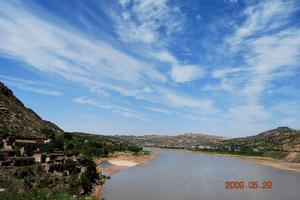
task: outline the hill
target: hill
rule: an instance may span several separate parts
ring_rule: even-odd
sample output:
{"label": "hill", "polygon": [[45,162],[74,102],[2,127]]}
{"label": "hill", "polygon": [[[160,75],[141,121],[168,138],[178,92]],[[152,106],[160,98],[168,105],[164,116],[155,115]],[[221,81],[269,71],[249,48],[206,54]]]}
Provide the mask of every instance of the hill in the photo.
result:
{"label": "hill", "polygon": [[[124,152],[135,155],[144,155],[141,148],[134,144],[112,136],[105,136],[82,133],[73,133],[65,132],[57,126],[51,122],[44,120],[33,111],[25,106],[20,100],[16,98],[12,91],[0,82],[0,187],[2,191],[0,194],[0,199],[86,199],[85,196],[89,196],[93,192],[93,188],[101,188],[107,177],[103,175],[100,169],[100,162],[99,158],[108,157],[115,153]],[[46,138],[36,137],[31,136],[46,136]]]}
{"label": "hill", "polygon": [[22,135],[43,136],[47,136],[47,134],[51,132],[57,133],[61,133],[64,131],[51,122],[44,120],[39,116],[32,110],[30,108],[26,108],[22,102],[18,99],[16,97],[10,89],[6,87],[3,83],[0,82],[0,134],[15,134]]}
{"label": "hill", "polygon": [[288,127],[279,127],[275,129],[266,131],[253,136],[238,138],[233,138],[231,139],[219,136],[214,136],[210,135],[189,133],[176,136],[158,135],[130,136],[117,136],[123,139],[133,142],[141,146],[150,147],[177,148],[223,153],[258,156],[262,156],[285,160],[291,162],[300,162],[300,131],[292,129]]}
{"label": "hill", "polygon": [[238,149],[240,152],[251,153],[251,152],[265,156],[273,157],[278,158],[283,158],[288,161],[296,162],[300,162],[300,131],[292,129],[288,127],[278,127],[278,128],[271,130],[266,131],[256,135],[242,138],[236,138],[228,140],[222,141],[222,145],[226,147],[226,146],[236,150]]}
{"label": "hill", "polygon": [[280,127],[275,129],[266,131],[254,136],[251,136],[243,138],[237,138],[224,141],[222,142],[225,144],[238,145],[249,146],[247,147],[258,148],[267,150],[284,151],[300,151],[300,132],[299,130],[295,130],[288,127]]}
{"label": "hill", "polygon": [[180,135],[176,136],[160,135],[156,135],[134,136],[119,136],[120,138],[131,141],[141,146],[152,147],[158,147],[177,148],[184,148],[197,145],[214,145],[219,143],[219,142],[228,138],[223,137],[219,136],[206,135],[204,134],[187,133]]}

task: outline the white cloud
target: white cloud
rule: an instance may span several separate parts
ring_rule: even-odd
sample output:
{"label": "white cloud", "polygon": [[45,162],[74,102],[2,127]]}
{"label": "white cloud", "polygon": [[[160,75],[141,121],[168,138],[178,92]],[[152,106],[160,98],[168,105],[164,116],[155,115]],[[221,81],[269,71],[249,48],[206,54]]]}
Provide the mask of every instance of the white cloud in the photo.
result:
{"label": "white cloud", "polygon": [[227,68],[214,71],[212,77],[221,79],[221,83],[228,82],[228,78],[234,80],[232,87],[236,89],[236,92],[242,93],[248,97],[250,101],[258,101],[261,94],[268,86],[271,86],[270,82],[284,76],[293,75],[298,66],[300,51],[300,29],[289,25],[290,17],[295,10],[296,6],[293,1],[287,1],[276,0],[272,1],[266,1],[247,7],[243,13],[246,19],[241,25],[237,26],[233,34],[228,37],[224,40],[233,54],[240,54],[245,63],[242,67]]}
{"label": "white cloud", "polygon": [[233,58],[238,54],[242,64],[234,67],[227,67],[222,69],[212,70],[212,77],[219,80],[218,84],[213,83],[207,84],[203,89],[204,91],[219,90],[230,92],[230,96],[227,100],[232,106],[225,115],[233,131],[239,132],[260,131],[274,126],[277,122],[276,117],[271,115],[270,105],[266,105],[261,102],[262,98],[267,98],[266,90],[277,86],[272,84],[274,81],[294,75],[299,68],[300,46],[300,29],[290,24],[290,18],[296,9],[295,1],[286,1],[277,0],[273,1],[264,1],[250,6],[245,9],[242,17],[246,17],[243,23],[238,22],[234,27],[234,33],[229,35],[225,39],[225,46],[230,47],[223,50],[229,53],[227,54]]}
{"label": "white cloud", "polygon": [[13,6],[7,2],[1,2],[0,28],[1,40],[0,52],[5,55],[15,57],[28,63],[32,66],[44,72],[58,73],[64,76],[72,75],[87,76],[93,74],[99,78],[102,77],[121,81],[134,82],[140,79],[144,76],[154,80],[164,81],[165,77],[155,69],[148,63],[136,59],[128,55],[106,43],[95,39],[85,37],[66,25],[62,25],[64,28],[59,27],[41,19],[32,14],[20,5],[18,6]]}
{"label": "white cloud", "polygon": [[172,6],[168,4],[167,0],[153,0],[133,1],[129,1],[120,1],[121,9],[121,14],[117,13],[113,17],[117,23],[117,32],[121,40],[129,42],[142,42],[148,44],[159,43],[163,43],[162,39],[166,39],[174,33],[181,31],[183,27],[182,19],[183,17],[179,8]]}
{"label": "white cloud", "polygon": [[7,2],[1,1],[0,12],[0,55],[19,60],[27,64],[32,68],[54,75],[59,75],[67,79],[83,85],[95,91],[96,89],[110,90],[126,96],[134,96],[139,97],[138,92],[141,88],[145,88],[148,84],[143,83],[146,80],[153,83],[166,81],[166,77],[161,73],[151,64],[142,60],[137,59],[127,54],[105,42],[92,38],[84,36],[74,29],[56,18],[54,24],[31,13],[30,9],[23,6],[21,2]]}
{"label": "white cloud", "polygon": [[130,0],[119,0],[119,2],[122,7],[126,7],[130,2]]}
{"label": "white cloud", "polygon": [[5,84],[19,88],[19,89],[28,91],[40,94],[48,95],[53,96],[58,96],[62,95],[62,93],[56,90],[52,89],[51,88],[49,85],[38,81],[33,81],[27,80],[11,77],[0,75],[0,77]]}
{"label": "white cloud", "polygon": [[236,88],[235,87],[236,83],[230,79],[223,78],[223,80],[222,78],[219,84],[206,84],[203,88],[202,90],[205,91],[212,91],[223,90],[229,92],[234,92]]}
{"label": "white cloud", "polygon": [[104,105],[99,103],[94,100],[84,96],[85,97],[78,97],[73,99],[74,101],[75,102],[81,104],[87,104],[95,106],[102,109],[110,109],[108,110],[112,109],[112,107],[107,105]]}
{"label": "white cloud", "polygon": [[248,18],[240,27],[239,25],[237,29],[233,35],[227,39],[229,44],[234,48],[239,46],[236,46],[240,43],[252,36],[255,36],[255,34],[270,33],[270,31],[274,31],[279,28],[283,25],[287,23],[291,13],[295,10],[296,6],[293,3],[293,1],[273,0],[271,1],[264,1],[246,8],[243,14]]}
{"label": "white cloud", "polygon": [[[165,83],[167,79],[165,75],[158,71],[153,64],[129,55],[107,43],[107,42],[86,36],[56,18],[54,19],[55,24],[39,17],[31,13],[30,9],[23,6],[22,3],[17,3],[18,6],[11,5],[10,2],[1,2],[0,27],[0,32],[1,36],[0,41],[0,53],[5,56],[10,57],[28,64],[30,67],[52,75],[58,75],[66,79],[77,83],[88,88],[96,94],[98,90],[107,95],[107,91],[114,92],[123,96],[129,96],[140,100],[153,102],[169,106],[167,97],[158,88],[162,88],[167,91]],[[192,66],[183,66],[185,73],[185,77],[180,78],[178,74],[177,80],[182,82],[195,79],[202,75],[202,70]],[[173,62],[178,60],[171,54],[167,52],[160,54],[160,58]],[[124,110],[123,115],[131,115]],[[177,94],[179,98],[185,95]],[[185,108],[190,107],[186,104]],[[193,71],[193,75],[189,74]],[[178,107],[184,108],[182,105]],[[176,103],[171,106],[176,106]],[[190,98],[184,97],[188,100]]]}
{"label": "white cloud", "polygon": [[[96,94],[100,91],[105,94],[110,93],[116,93],[122,96],[128,96],[133,97],[139,100],[148,101],[169,106],[166,97],[156,88],[165,88],[166,76],[156,69],[155,65],[127,54],[104,41],[89,37],[79,32],[61,21],[57,18],[51,19],[45,19],[32,14],[31,9],[35,9],[23,6],[21,2],[14,6],[10,2],[0,1],[0,8],[0,50],[1,56],[5,56],[26,63],[26,66],[38,70],[51,76],[59,76],[79,84],[89,89]],[[134,112],[127,111],[123,109],[115,109],[115,105],[113,111],[128,116],[136,116]],[[109,109],[105,103],[103,108]],[[141,120],[145,117],[138,115]],[[102,107],[97,103],[97,107]],[[90,104],[95,103],[87,101]],[[48,17],[52,16],[48,13]]]}
{"label": "white cloud", "polygon": [[186,96],[180,95],[174,92],[168,91],[164,91],[163,94],[166,100],[167,100],[167,104],[172,105],[176,107],[190,108],[194,110],[195,111],[205,113],[210,113],[214,112],[216,113],[219,111],[215,109],[212,101],[210,100],[201,100],[194,98],[193,98]]}
{"label": "white cloud", "polygon": [[238,0],[227,0],[231,3],[238,3]]}
{"label": "white cloud", "polygon": [[186,66],[173,65],[172,68],[171,73],[171,77],[174,82],[178,83],[182,83],[192,81],[200,78],[204,76],[205,75],[205,71],[201,66],[197,65],[184,65]]}
{"label": "white cloud", "polygon": [[[100,98],[79,97],[74,99],[75,102],[89,105],[114,112],[126,117],[149,121],[149,116],[142,113],[137,109],[144,108],[156,112],[168,114],[172,111],[183,117],[185,112],[190,118],[199,119],[207,124],[222,123],[222,118],[227,125],[223,125],[242,132],[253,129],[253,124],[257,125],[257,129],[265,129],[273,119],[270,109],[261,102],[261,96],[268,95],[265,90],[273,88],[272,82],[280,78],[294,75],[299,68],[299,60],[300,32],[298,27],[291,27],[289,23],[289,17],[295,9],[292,1],[268,1],[260,2],[247,8],[243,14],[244,23],[240,21],[232,26],[235,30],[225,40],[226,49],[220,48],[220,53],[223,49],[228,56],[225,63],[234,67],[230,67],[207,69],[198,64],[184,65],[189,61],[181,61],[166,45],[171,36],[184,28],[182,16],[180,9],[169,4],[167,0],[149,1],[140,1],[120,0],[120,15],[113,18],[117,24],[115,28],[121,41],[115,40],[112,44],[102,38],[90,37],[82,31],[74,29],[57,18],[51,19],[51,14],[40,16],[29,8],[20,3],[5,1],[0,1],[0,55],[24,62],[24,67],[29,67],[49,75],[49,79],[58,76],[74,82],[88,89],[93,93],[98,94]],[[197,82],[190,82],[203,77],[208,72],[212,72],[208,78],[214,78],[202,89],[207,92],[205,97],[197,92],[189,95],[190,90],[183,92],[181,83],[188,83],[195,86]],[[44,85],[22,84],[17,87],[50,95],[61,95],[60,92]],[[218,103],[223,111],[216,109],[212,97],[214,93],[219,96]],[[160,108],[139,107],[141,102],[145,103],[149,102],[154,103]],[[138,107],[131,109],[125,107],[130,107],[132,98]],[[294,115],[290,115],[286,117],[290,122]],[[210,115],[219,115],[218,121]],[[112,101],[108,103],[104,100],[113,97]]]}
{"label": "white cloud", "polygon": [[162,50],[164,51],[153,52],[149,54],[153,56],[160,61],[164,62],[168,62],[171,66],[171,68],[170,75],[172,80],[177,83],[183,83],[199,79],[205,75],[205,71],[203,67],[199,65],[188,65],[180,64],[180,61],[168,51],[166,50]]}
{"label": "white cloud", "polygon": [[162,51],[158,52],[153,52],[149,54],[153,56],[154,56],[154,57],[163,62],[167,62],[175,64],[179,62],[170,52],[166,51]]}
{"label": "white cloud", "polygon": [[172,113],[168,110],[160,108],[149,108],[151,107],[147,108],[148,109],[155,112],[167,114],[168,114]]}
{"label": "white cloud", "polygon": [[249,105],[237,106],[233,107],[229,109],[227,115],[226,113],[225,118],[228,124],[234,132],[242,133],[246,133],[250,131],[251,129],[252,134],[256,133],[260,131],[268,129],[270,127],[275,126],[269,124],[271,117],[271,115],[263,106],[255,104],[247,104]]}
{"label": "white cloud", "polygon": [[245,71],[249,71],[245,68],[232,68],[228,67],[230,68],[220,69],[213,71],[212,76],[214,78],[222,78],[232,74],[241,72]]}
{"label": "white cloud", "polygon": [[110,110],[123,116],[129,118],[133,118],[145,121],[149,121],[150,119],[142,114],[130,109],[123,107],[118,106],[114,106],[109,104],[100,103],[100,102],[94,99],[87,97],[84,96],[82,97],[73,98],[74,102],[81,104],[86,104],[94,106],[98,108],[103,109]]}

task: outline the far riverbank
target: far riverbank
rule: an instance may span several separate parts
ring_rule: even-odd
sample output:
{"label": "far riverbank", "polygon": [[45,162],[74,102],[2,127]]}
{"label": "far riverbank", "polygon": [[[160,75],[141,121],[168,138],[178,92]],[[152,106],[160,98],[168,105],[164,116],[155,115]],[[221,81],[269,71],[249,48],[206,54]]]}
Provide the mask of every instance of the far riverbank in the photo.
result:
{"label": "far riverbank", "polygon": [[230,157],[240,159],[249,162],[261,165],[273,167],[279,169],[288,170],[298,172],[300,173],[300,163],[293,163],[281,160],[271,158],[267,157],[252,156],[240,155],[231,154],[225,153],[207,152],[201,151],[195,151],[185,150],[192,153],[206,154],[207,155],[215,156]]}

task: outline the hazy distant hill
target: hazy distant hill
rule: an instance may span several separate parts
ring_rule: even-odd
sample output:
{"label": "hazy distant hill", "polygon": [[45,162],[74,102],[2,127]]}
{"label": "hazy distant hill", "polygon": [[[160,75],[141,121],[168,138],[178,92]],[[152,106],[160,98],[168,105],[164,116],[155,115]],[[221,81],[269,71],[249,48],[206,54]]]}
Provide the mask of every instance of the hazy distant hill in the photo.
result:
{"label": "hazy distant hill", "polygon": [[176,147],[181,148],[189,146],[200,145],[212,145],[218,143],[223,140],[227,139],[229,138],[218,136],[207,135],[203,134],[187,133],[185,134],[180,135],[176,136],[158,135],[133,136],[119,136],[119,137],[124,139],[129,140],[143,146],[154,147]]}
{"label": "hazy distant hill", "polygon": [[0,134],[11,134],[32,135],[39,136],[44,135],[48,132],[62,133],[64,131],[57,126],[51,122],[43,120],[42,118],[38,116],[35,112],[28,108],[26,108],[22,102],[14,96],[13,92],[2,83],[0,81]]}

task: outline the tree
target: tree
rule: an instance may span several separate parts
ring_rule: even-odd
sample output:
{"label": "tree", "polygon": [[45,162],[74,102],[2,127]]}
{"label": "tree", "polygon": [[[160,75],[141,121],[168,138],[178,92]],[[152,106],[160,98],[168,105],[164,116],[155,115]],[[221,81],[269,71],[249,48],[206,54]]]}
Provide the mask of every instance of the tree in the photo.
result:
{"label": "tree", "polygon": [[51,145],[47,144],[44,144],[40,146],[40,152],[43,153],[48,153],[53,152],[53,147]]}
{"label": "tree", "polygon": [[73,136],[72,137],[71,133],[66,132],[63,134],[64,138],[64,139],[68,140],[72,140]]}
{"label": "tree", "polygon": [[76,162],[72,160],[68,159],[65,161],[64,168],[66,170],[68,170],[70,174],[77,174],[78,172],[78,171],[76,167]]}
{"label": "tree", "polygon": [[86,173],[82,173],[84,174],[81,174],[80,179],[81,185],[84,191],[84,193],[88,193],[89,192],[92,190],[92,183],[88,177]]}
{"label": "tree", "polygon": [[51,139],[54,140],[55,138],[55,133],[52,129],[44,128],[46,129],[41,129],[41,131],[46,137]]}
{"label": "tree", "polygon": [[64,148],[64,139],[63,135],[58,135],[55,137],[54,144],[54,148],[59,148],[57,149],[63,150]]}

